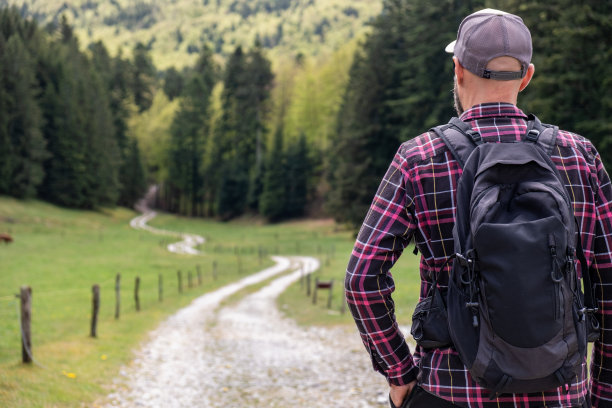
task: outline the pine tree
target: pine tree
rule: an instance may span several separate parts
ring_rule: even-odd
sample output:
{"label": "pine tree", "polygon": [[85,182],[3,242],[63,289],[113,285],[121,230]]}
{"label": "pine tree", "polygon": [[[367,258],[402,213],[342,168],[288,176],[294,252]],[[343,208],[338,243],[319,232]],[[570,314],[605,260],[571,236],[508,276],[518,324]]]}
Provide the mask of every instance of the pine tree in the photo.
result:
{"label": "pine tree", "polygon": [[170,101],[177,97],[181,95],[184,85],[184,80],[182,75],[173,67],[172,67],[165,71],[165,75],[163,89],[164,93],[165,93]]}
{"label": "pine tree", "polygon": [[130,96],[128,89],[130,78],[131,65],[129,61],[122,59],[121,54],[111,58],[102,42],[96,42],[89,46],[94,70],[101,80],[103,88],[102,92],[106,94],[112,118],[112,127],[118,151],[120,165],[118,167],[118,204],[130,207],[139,199],[146,189],[146,181],[138,144],[135,140],[130,140],[127,133],[128,128],[127,123],[130,113],[128,107]]}
{"label": "pine tree", "polygon": [[43,198],[61,205],[83,208],[95,208],[101,205],[114,205],[117,199],[119,186],[118,173],[121,158],[114,130],[108,92],[104,83],[91,62],[79,49],[77,40],[66,20],[63,18],[59,30],[61,37],[59,41],[53,42],[39,53],[39,83],[42,90],[40,102],[45,118],[44,136],[48,143],[48,148],[52,155],[45,163],[45,177],[40,193]]}
{"label": "pine tree", "polygon": [[171,127],[171,145],[169,155],[169,182],[174,187],[173,191],[181,197],[175,197],[185,202],[184,207],[181,212],[193,215],[199,215],[198,208],[203,204],[204,196],[204,175],[205,165],[204,160],[206,153],[205,149],[208,142],[210,107],[210,97],[215,81],[215,69],[210,50],[205,48],[202,52],[193,70],[190,74],[184,90],[179,110],[176,114]]}
{"label": "pine tree", "polygon": [[272,221],[277,221],[285,217],[287,212],[287,198],[286,163],[284,159],[282,129],[280,125],[275,133],[273,147],[267,159],[266,170],[264,174],[263,187],[259,204],[259,210],[262,215]]}
{"label": "pine tree", "polygon": [[146,177],[145,168],[142,161],[137,139],[132,139],[128,141],[127,152],[123,166],[121,167],[120,178],[122,183],[121,194],[121,203],[125,203],[125,205],[132,205],[140,199],[142,198],[146,191]]}
{"label": "pine tree", "polygon": [[153,100],[153,88],[155,81],[155,68],[147,49],[140,41],[135,47],[133,51],[133,64],[131,88],[133,93],[134,101],[140,112],[142,112],[149,109]]}
{"label": "pine tree", "polygon": [[237,157],[233,157],[230,161],[223,164],[220,170],[221,175],[220,177],[219,190],[216,203],[216,214],[223,220],[228,220],[244,213],[245,192],[248,190],[248,175],[244,173],[242,161]]}
{"label": "pine tree", "polygon": [[[43,120],[36,98],[35,59],[31,56],[22,36],[25,25],[18,21],[13,10],[2,16],[2,31],[6,33],[8,20],[12,20],[14,30],[5,42],[3,37],[0,41],[1,76],[0,95],[2,102],[2,119],[0,119],[0,142],[8,149],[1,154],[9,156],[7,162],[0,167],[3,174],[6,178],[2,183],[4,192],[17,197],[24,198],[35,196],[38,187],[42,181],[44,174],[42,163],[48,155],[41,132]],[[21,24],[21,31],[16,28]]]}
{"label": "pine tree", "polygon": [[[234,158],[235,154],[234,141],[238,138],[237,124],[241,121],[240,111],[237,105],[243,82],[246,63],[244,54],[241,47],[237,47],[229,59],[226,65],[223,79],[222,106],[222,116],[219,124],[216,128],[213,137],[212,150],[209,156],[209,160],[206,166],[206,175],[210,205],[215,208],[215,214],[221,209],[223,201],[221,198],[222,180],[225,179],[224,170]],[[246,200],[239,197],[239,203],[243,204]]]}
{"label": "pine tree", "polygon": [[338,133],[330,151],[330,193],[328,199],[328,209],[336,219],[356,227],[360,224],[370,204],[377,187],[400,143],[425,131],[433,125],[447,122],[452,114],[452,78],[450,56],[444,52],[444,47],[455,37],[458,25],[462,18],[481,5],[480,1],[468,1],[444,0],[433,3],[421,2],[417,0],[385,0],[383,12],[373,24],[373,31],[364,44],[363,51],[357,54],[351,68],[349,81],[338,120]]}
{"label": "pine tree", "polygon": [[0,194],[8,194],[13,166],[13,148],[10,137],[9,130],[9,124],[8,111],[11,103],[10,96],[6,89],[5,80],[6,75],[4,67],[8,66],[5,61],[6,51],[6,42],[3,34],[0,31]]}
{"label": "pine tree", "polygon": [[313,167],[309,157],[308,148],[305,135],[303,133],[296,143],[289,146],[286,155],[286,203],[285,201],[286,208],[285,213],[287,217],[298,217],[303,215],[308,201],[308,194],[309,180],[312,174]]}
{"label": "pine tree", "polygon": [[[236,213],[241,214],[249,207],[255,209],[259,200],[259,194],[261,190],[256,181],[257,174],[262,174],[263,153],[265,149],[263,142],[263,136],[265,132],[265,122],[268,112],[268,102],[273,76],[269,62],[264,56],[260,48],[256,47],[245,55],[241,47],[237,47],[227,63],[224,79],[224,87],[222,97],[222,106],[223,112],[220,125],[215,135],[215,150],[209,168],[210,178],[220,180],[219,173],[223,162],[232,162],[233,171],[241,173],[235,176],[241,180],[247,179],[247,183],[238,183],[245,189],[235,197],[239,202],[233,204],[233,207],[242,209]],[[212,186],[219,195],[221,186]],[[254,183],[249,186],[249,179]]]}

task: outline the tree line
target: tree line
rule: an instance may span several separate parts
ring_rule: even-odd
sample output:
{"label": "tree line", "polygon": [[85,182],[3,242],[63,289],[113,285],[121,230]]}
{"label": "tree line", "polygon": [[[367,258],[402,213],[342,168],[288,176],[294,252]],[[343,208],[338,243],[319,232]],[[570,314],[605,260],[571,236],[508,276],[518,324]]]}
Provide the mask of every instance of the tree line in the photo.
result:
{"label": "tree line", "polygon": [[[372,29],[355,53],[347,80],[339,91],[335,71],[321,82],[307,81],[308,86],[317,88],[314,93],[305,92],[309,99],[325,94],[326,99],[317,99],[318,106],[309,106],[303,114],[299,126],[291,117],[304,94],[292,93],[270,100],[270,88],[287,85],[275,80],[259,44],[245,54],[239,46],[228,61],[222,75],[221,119],[213,124],[209,121],[210,103],[201,112],[199,131],[209,135],[209,144],[204,140],[191,146],[203,146],[196,156],[205,158],[203,163],[192,164],[191,169],[202,169],[197,177],[185,177],[182,184],[175,184],[177,172],[171,173],[167,185],[173,189],[171,209],[183,213],[230,218],[249,212],[259,213],[273,220],[302,215],[306,208],[314,206],[353,228],[361,224],[377,187],[399,144],[456,115],[452,102],[453,77],[451,56],[444,51],[445,46],[454,39],[460,22],[468,14],[486,7],[502,9],[520,15],[532,32],[536,75],[528,88],[519,98],[519,106],[526,112],[534,112],[544,121],[584,135],[594,142],[608,166],[612,165],[609,117],[612,111],[611,77],[611,50],[606,44],[611,35],[611,3],[592,0],[578,4],[565,0],[542,3],[535,0],[446,0],[430,3],[413,0],[384,0],[382,13],[371,23]],[[172,127],[173,146],[186,138],[178,134],[189,127],[178,124],[191,97],[185,94]],[[319,109],[328,102],[330,91],[343,94],[336,107]],[[215,80],[209,76],[204,94],[210,95]],[[324,132],[321,122],[331,122],[329,135],[311,134]],[[171,169],[179,163],[186,169],[186,161],[170,160]],[[289,123],[292,127],[292,138],[285,134]],[[299,55],[294,63],[298,66],[303,63]],[[211,64],[210,52],[206,52],[207,64]]]}
{"label": "tree line", "polygon": [[[195,216],[214,216],[226,220],[248,213],[258,213],[272,220],[302,215],[306,206],[310,167],[309,149],[305,139],[301,138],[288,146],[283,146],[282,126],[277,128],[272,148],[267,147],[267,124],[271,108],[270,94],[274,78],[269,60],[265,56],[260,45],[257,41],[253,48],[245,52],[239,45],[228,60],[223,72],[214,64],[212,52],[206,47],[201,53],[195,66],[178,75],[175,69],[166,73],[164,88],[169,98],[180,96],[180,104],[170,127],[171,138],[168,148],[168,176],[163,185],[158,203],[161,207],[174,212]],[[212,93],[217,81],[223,84],[220,118],[213,124]]]}
{"label": "tree line", "polygon": [[153,65],[146,46],[137,45],[131,59],[109,56],[100,42],[81,53],[68,25],[40,31],[32,22],[18,20],[15,11],[3,11],[13,23],[2,22],[0,87],[0,112],[11,112],[0,117],[0,154],[11,160],[0,160],[0,193],[22,196],[35,195],[61,204],[83,207],[132,201],[144,190],[138,147],[127,131],[128,119],[146,113],[158,91],[176,102],[162,156],[150,170],[150,181],[162,184],[157,203],[166,210],[186,215],[213,217],[225,220],[247,214],[260,214],[274,221],[310,213],[325,213],[354,228],[360,225],[382,176],[400,144],[455,115],[452,102],[452,60],[443,48],[454,39],[462,17],[487,6],[519,14],[532,31],[536,74],[529,87],[519,96],[519,108],[536,114],[543,121],[584,135],[594,142],[607,166],[612,165],[611,129],[612,95],[609,91],[612,74],[611,48],[607,46],[612,26],[610,2],[555,0],[544,4],[536,0],[443,0],[433,3],[410,0],[384,0],[382,13],[371,23],[371,31],[357,48],[343,48],[318,67],[300,53],[290,62],[276,63],[274,72],[260,42],[247,49],[238,46],[222,65],[210,49],[203,46],[194,65],[180,71],[172,68],[160,73]]}
{"label": "tree line", "polygon": [[102,43],[92,44],[86,53],[81,51],[72,29],[64,19],[58,24],[40,28],[34,21],[22,19],[16,8],[0,9],[0,193],[21,198],[37,197],[63,206],[90,209],[117,204],[130,205],[143,194],[146,182],[137,141],[127,135],[127,119],[130,114],[130,103],[144,106],[146,97],[138,98],[141,93],[146,94],[147,78],[153,75],[152,66],[142,66],[137,58],[131,61],[119,57],[111,57]]}

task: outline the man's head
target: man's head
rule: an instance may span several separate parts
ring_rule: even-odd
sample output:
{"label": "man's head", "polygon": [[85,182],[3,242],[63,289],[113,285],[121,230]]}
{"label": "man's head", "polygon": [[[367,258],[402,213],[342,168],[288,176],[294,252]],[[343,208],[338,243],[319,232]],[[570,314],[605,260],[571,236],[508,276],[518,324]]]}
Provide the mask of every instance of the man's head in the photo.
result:
{"label": "man's head", "polygon": [[468,107],[485,102],[508,102],[516,104],[517,93],[525,88],[533,75],[534,68],[531,62],[532,51],[531,34],[520,17],[499,10],[485,9],[467,16],[459,27],[457,39],[446,47],[446,51],[454,54],[455,72],[455,104],[462,111],[461,105]]}

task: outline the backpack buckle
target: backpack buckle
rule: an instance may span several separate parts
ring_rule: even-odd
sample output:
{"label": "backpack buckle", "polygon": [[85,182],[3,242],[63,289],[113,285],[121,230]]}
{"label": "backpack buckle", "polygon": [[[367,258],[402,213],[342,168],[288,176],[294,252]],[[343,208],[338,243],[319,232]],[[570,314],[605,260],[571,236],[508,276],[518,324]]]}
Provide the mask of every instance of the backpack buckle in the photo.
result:
{"label": "backpack buckle", "polygon": [[539,131],[535,129],[531,129],[527,134],[525,137],[526,142],[537,143],[540,133]]}
{"label": "backpack buckle", "polygon": [[476,131],[472,129],[471,129],[466,132],[466,133],[473,141],[476,145],[479,145],[483,143],[482,136]]}

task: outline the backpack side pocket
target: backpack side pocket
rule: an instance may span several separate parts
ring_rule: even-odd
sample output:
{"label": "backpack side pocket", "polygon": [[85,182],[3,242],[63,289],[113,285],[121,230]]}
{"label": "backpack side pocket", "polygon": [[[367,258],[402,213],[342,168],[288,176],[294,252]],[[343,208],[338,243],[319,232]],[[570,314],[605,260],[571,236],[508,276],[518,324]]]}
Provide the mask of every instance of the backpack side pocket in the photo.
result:
{"label": "backpack side pocket", "polygon": [[425,349],[449,347],[452,343],[448,329],[448,321],[445,302],[443,300],[445,296],[440,290],[431,290],[427,297],[423,298],[417,305],[412,317],[412,322],[411,333],[417,344]]}

